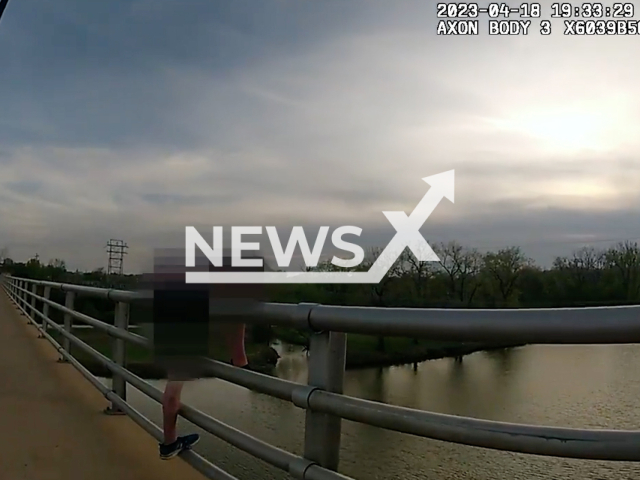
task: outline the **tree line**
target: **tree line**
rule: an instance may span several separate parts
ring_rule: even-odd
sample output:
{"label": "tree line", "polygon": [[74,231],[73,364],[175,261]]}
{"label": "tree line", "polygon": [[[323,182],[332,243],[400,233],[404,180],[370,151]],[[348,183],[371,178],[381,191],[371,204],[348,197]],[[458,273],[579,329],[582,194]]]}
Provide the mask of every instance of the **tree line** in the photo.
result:
{"label": "tree line", "polygon": [[[434,250],[440,258],[439,262],[420,262],[406,249],[381,282],[375,285],[341,284],[268,285],[268,297],[271,301],[286,302],[314,302],[327,304],[390,307],[472,308],[526,308],[591,306],[638,303],[640,299],[640,247],[637,242],[626,241],[605,249],[585,247],[576,250],[569,256],[557,257],[550,268],[540,267],[517,246],[482,253],[477,249],[465,247],[456,241],[434,245]],[[37,257],[24,262],[15,262],[4,252],[0,251],[0,263],[2,271],[19,277],[124,289],[135,289],[138,279],[135,275],[109,276],[101,268],[90,272],[68,271],[64,260],[54,259],[43,265]],[[310,270],[319,271],[367,271],[380,253],[382,249],[372,249],[361,264],[353,269],[343,269],[325,261]]]}
{"label": "tree line", "polygon": [[[640,301],[640,248],[637,242],[626,241],[605,249],[585,247],[576,250],[569,256],[557,257],[550,268],[543,268],[527,257],[520,247],[515,246],[484,253],[474,248],[467,248],[457,242],[441,243],[434,247],[440,262],[420,262],[406,249],[382,281],[376,285],[298,285],[281,288],[281,296],[286,296],[288,301],[309,301],[347,305],[365,305],[385,307],[462,308],[527,308],[592,306],[636,303]],[[375,248],[357,269],[367,272],[381,251]],[[347,271],[325,261],[313,270],[318,271]]]}

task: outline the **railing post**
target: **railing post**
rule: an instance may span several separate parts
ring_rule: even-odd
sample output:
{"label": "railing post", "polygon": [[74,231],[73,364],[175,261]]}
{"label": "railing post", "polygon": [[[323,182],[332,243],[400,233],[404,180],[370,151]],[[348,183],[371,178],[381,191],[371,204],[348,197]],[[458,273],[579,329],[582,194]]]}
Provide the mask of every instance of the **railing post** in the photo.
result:
{"label": "railing post", "polygon": [[31,295],[30,310],[30,316],[31,322],[35,325],[33,326],[37,326],[35,311],[36,309],[36,300],[35,295],[37,295],[37,284],[33,283],[31,290],[32,296]]}
{"label": "railing post", "polygon": [[[66,292],[65,299],[65,306],[67,309],[74,310],[75,293],[71,291]],[[71,315],[65,312],[64,317],[64,329],[68,334],[72,334],[72,329],[73,319]],[[62,345],[65,352],[71,355],[71,347],[70,340],[64,336]],[[63,363],[67,361],[63,356],[58,360]]]}
{"label": "railing post", "polygon": [[23,289],[23,295],[22,304],[24,311],[25,317],[26,315],[28,319],[29,309],[29,285],[27,281],[25,280],[22,287]]}
{"label": "railing post", "polygon": [[20,305],[24,311],[23,315],[27,316],[27,290],[28,288],[26,280],[22,280],[22,285],[19,286],[23,289],[22,290],[20,300]]}
{"label": "railing post", "polygon": [[[49,312],[49,304],[45,302],[43,302],[42,313],[43,314],[42,327],[44,333],[47,333],[48,324],[44,319],[44,318],[48,318]],[[45,286],[44,289],[43,298],[49,300],[51,291],[51,287],[49,286]],[[41,338],[45,338],[43,334]]]}
{"label": "railing post", "polygon": [[[125,302],[117,302],[115,310],[114,326],[121,330],[128,331],[129,317],[129,304]],[[125,367],[126,357],[126,345],[124,340],[119,338],[113,338],[113,353],[112,358],[115,363],[121,367]],[[112,372],[112,391],[122,399],[126,401],[126,381],[122,376]],[[108,414],[124,414],[113,402],[104,412]]]}
{"label": "railing post", "polygon": [[[26,313],[22,311],[25,309],[26,311],[26,304],[25,300],[26,292],[22,290],[21,289],[18,293],[18,304],[21,308],[22,307],[20,311],[21,315],[26,315]],[[19,288],[23,289],[27,288],[24,280],[22,280],[18,282],[19,286]]]}
{"label": "railing post", "polygon": [[[346,334],[335,332],[320,332],[311,335],[309,347],[309,357],[308,384],[330,392],[342,394],[344,378],[346,354]],[[306,413],[305,430],[304,457],[328,469],[337,471],[339,462],[341,431],[341,418],[307,409]]]}
{"label": "railing post", "polygon": [[[38,330],[38,338],[45,338],[42,332],[42,328],[44,328],[45,322],[41,320],[38,322],[37,318],[40,319],[40,317],[36,315],[36,311],[40,311],[38,308],[38,301],[33,297],[34,300],[32,304],[32,318],[35,328],[41,327]],[[39,294],[38,293],[38,287],[35,283],[34,286],[35,288],[32,289],[35,295]],[[41,302],[43,306],[44,306],[44,302]]]}

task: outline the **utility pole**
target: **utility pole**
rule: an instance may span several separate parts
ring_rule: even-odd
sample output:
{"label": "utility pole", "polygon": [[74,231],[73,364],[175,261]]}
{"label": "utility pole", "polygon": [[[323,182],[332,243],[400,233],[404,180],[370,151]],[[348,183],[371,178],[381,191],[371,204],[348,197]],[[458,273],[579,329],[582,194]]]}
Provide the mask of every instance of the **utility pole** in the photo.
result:
{"label": "utility pole", "polygon": [[126,250],[129,246],[122,240],[110,239],[106,246],[109,255],[108,260],[108,267],[107,274],[110,275],[114,274],[119,275],[123,275],[123,263],[124,257],[127,253]]}

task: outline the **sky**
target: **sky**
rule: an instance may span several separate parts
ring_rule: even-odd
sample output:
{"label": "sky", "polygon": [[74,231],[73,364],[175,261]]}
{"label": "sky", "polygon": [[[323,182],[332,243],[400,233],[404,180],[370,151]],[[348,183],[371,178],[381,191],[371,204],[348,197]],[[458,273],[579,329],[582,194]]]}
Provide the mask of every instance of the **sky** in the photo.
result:
{"label": "sky", "polygon": [[422,178],[455,169],[455,204],[444,199],[420,230],[431,244],[453,240],[485,252],[519,244],[526,254],[542,265],[585,245],[606,247],[612,242],[640,239],[640,66],[636,60],[638,38],[619,36],[563,36],[562,19],[552,19],[552,35],[539,35],[539,20],[550,18],[550,2],[542,2],[542,18],[534,20],[528,36],[488,36],[485,14],[479,36],[436,36],[436,2],[357,0],[260,0],[113,0],[105,3],[81,0],[10,0],[0,25],[0,244],[14,260],[63,258],[71,269],[107,267],[106,241],[115,237],[130,245],[124,272],[139,272],[152,248],[184,243],[184,226],[195,225],[206,239],[213,225],[276,225],[285,243],[292,225],[306,226],[311,242],[320,226],[356,225],[363,229],[362,245],[385,246],[395,231],[381,212],[401,209],[409,214],[429,188]]}

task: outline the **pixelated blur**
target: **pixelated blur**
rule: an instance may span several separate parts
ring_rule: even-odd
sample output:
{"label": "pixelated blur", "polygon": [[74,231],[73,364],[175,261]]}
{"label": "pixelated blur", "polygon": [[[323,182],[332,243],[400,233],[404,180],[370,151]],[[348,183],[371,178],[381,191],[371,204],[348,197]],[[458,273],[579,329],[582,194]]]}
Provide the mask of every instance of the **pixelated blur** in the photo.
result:
{"label": "pixelated blur", "polygon": [[179,380],[186,380],[203,376],[202,357],[220,357],[218,340],[225,335],[225,328],[230,324],[240,324],[243,316],[250,315],[265,297],[264,286],[259,284],[186,284],[184,274],[188,271],[263,271],[264,267],[231,267],[231,255],[224,255],[223,267],[214,267],[204,255],[197,256],[195,268],[185,268],[185,254],[183,248],[155,249],[153,260],[153,271],[145,274],[144,288],[153,292],[153,300],[146,305],[151,317],[154,359],[157,364],[166,370],[169,378]]}

